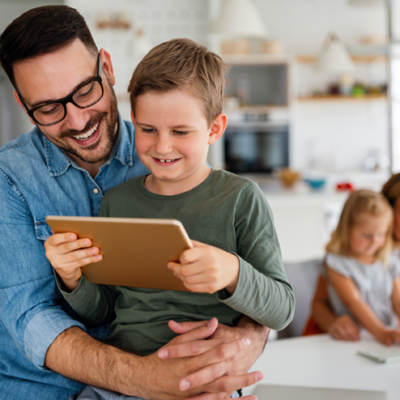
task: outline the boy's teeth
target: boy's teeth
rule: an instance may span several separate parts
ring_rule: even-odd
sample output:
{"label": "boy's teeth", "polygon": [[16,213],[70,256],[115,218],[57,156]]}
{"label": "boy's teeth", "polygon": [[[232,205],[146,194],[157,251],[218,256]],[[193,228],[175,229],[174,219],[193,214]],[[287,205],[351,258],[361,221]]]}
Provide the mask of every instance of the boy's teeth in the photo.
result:
{"label": "boy's teeth", "polygon": [[78,140],[86,140],[96,132],[98,128],[99,124],[99,121],[91,130],[84,134],[78,135],[73,137]]}
{"label": "boy's teeth", "polygon": [[167,163],[174,161],[173,159],[168,160],[160,159],[158,160],[161,162],[169,162]]}

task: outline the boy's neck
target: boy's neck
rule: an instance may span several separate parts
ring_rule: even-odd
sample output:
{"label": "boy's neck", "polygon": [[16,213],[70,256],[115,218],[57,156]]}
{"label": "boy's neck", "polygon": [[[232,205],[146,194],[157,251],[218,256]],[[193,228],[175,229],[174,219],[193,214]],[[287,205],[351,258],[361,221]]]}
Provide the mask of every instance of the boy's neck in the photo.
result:
{"label": "boy's neck", "polygon": [[206,180],[211,172],[211,168],[207,167],[196,171],[189,176],[177,181],[173,180],[162,179],[156,178],[153,174],[149,174],[146,178],[144,184],[145,188],[152,193],[160,195],[168,196],[172,196],[181,194],[189,191],[193,189],[198,186]]}

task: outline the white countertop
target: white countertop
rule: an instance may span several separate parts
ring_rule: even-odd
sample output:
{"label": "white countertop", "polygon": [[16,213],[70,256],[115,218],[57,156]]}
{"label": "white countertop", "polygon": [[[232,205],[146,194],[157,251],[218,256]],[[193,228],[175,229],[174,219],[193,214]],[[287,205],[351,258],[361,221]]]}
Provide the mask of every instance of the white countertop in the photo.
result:
{"label": "white countertop", "polygon": [[[368,334],[362,334],[363,342],[347,342],[334,340],[328,334],[280,340],[268,342],[264,352],[252,367],[251,371],[261,370],[265,377],[259,384],[319,387],[387,391],[389,400],[400,400],[400,363],[384,364],[379,364],[362,357],[356,354],[363,346],[368,341],[372,340]],[[245,388],[244,395],[250,394],[254,388]]]}

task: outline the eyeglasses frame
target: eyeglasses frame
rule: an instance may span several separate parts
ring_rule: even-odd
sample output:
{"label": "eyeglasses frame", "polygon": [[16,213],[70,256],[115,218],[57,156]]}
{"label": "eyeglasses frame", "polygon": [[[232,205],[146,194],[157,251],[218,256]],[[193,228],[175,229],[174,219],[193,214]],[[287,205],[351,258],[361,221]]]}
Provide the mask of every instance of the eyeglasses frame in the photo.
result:
{"label": "eyeglasses frame", "polygon": [[[88,108],[92,106],[101,100],[104,94],[104,89],[101,75],[102,69],[100,57],[100,54],[98,54],[97,63],[97,76],[83,83],[76,89],[71,93],[65,97],[54,101],[49,101],[31,109],[28,109],[22,98],[21,94],[17,92],[21,102],[25,108],[27,113],[38,125],[43,126],[51,126],[56,124],[60,122],[65,119],[67,115],[67,111],[66,106],[69,102],[73,104],[80,109],[84,109]],[[102,91],[100,98],[93,103],[89,105],[85,106],[81,106],[74,102],[73,98],[74,94],[81,90],[85,86],[96,81],[99,83]],[[43,124],[38,121],[34,116],[34,112],[40,108],[49,105],[59,103],[63,106],[64,110],[64,117],[57,121],[50,124]]]}

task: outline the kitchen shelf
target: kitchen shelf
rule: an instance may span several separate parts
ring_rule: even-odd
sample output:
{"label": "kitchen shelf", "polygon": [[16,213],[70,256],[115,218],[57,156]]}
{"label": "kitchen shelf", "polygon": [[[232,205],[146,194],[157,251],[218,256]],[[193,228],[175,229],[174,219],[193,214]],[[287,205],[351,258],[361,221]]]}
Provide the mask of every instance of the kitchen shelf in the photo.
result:
{"label": "kitchen shelf", "polygon": [[334,95],[312,96],[303,97],[299,97],[296,99],[300,102],[325,101],[359,101],[382,100],[387,100],[387,94],[367,94],[363,96],[350,96]]}
{"label": "kitchen shelf", "polygon": [[[366,63],[383,62],[387,62],[387,58],[385,55],[379,54],[373,54],[369,55],[352,55],[351,57],[354,63]],[[310,55],[297,55],[296,58],[297,62],[303,64],[314,64],[316,61],[316,56]]]}

